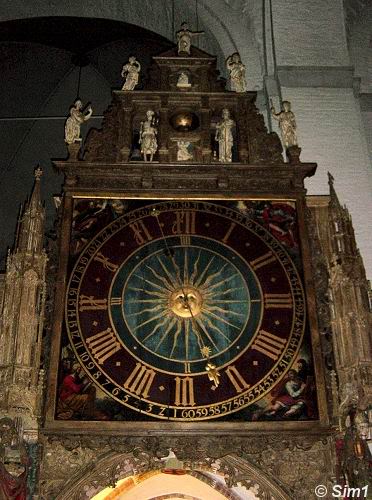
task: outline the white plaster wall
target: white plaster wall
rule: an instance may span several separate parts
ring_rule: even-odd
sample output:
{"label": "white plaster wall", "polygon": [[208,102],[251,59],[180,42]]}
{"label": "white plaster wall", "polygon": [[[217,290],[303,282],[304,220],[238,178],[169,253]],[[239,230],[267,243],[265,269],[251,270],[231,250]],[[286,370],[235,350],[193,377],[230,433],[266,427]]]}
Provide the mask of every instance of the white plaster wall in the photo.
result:
{"label": "white plaster wall", "polygon": [[309,194],[328,194],[328,186],[327,171],[331,172],[335,179],[335,187],[341,203],[346,204],[352,216],[357,240],[365,265],[368,277],[372,277],[372,247],[371,243],[372,227],[372,185],[369,173],[369,163],[367,143],[364,137],[362,120],[358,102],[355,98],[351,89],[311,88],[283,88],[283,97],[291,101],[297,122],[299,144],[302,149],[301,157],[302,161],[314,161],[318,163],[318,169],[316,175],[305,182]]}
{"label": "white plaster wall", "polygon": [[372,178],[372,111],[365,111],[367,112],[362,112],[362,119],[366,136],[367,143],[369,154],[371,167],[369,171],[370,178]]}
{"label": "white plaster wall", "polygon": [[370,1],[369,3],[353,26],[350,35],[350,54],[355,70],[355,75],[361,77],[361,92],[367,93],[372,91],[372,10],[372,2]]}
{"label": "white plaster wall", "polygon": [[342,0],[272,0],[273,8],[275,44],[278,65],[319,66],[332,66],[339,65],[344,66],[350,64],[347,48]]}

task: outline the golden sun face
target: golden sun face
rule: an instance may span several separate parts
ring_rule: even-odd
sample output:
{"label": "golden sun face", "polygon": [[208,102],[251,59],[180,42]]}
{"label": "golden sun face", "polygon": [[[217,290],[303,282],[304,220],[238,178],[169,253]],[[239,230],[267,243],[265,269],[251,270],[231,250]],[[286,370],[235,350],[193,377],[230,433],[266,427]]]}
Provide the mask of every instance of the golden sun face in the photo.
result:
{"label": "golden sun face", "polygon": [[123,295],[123,315],[132,334],[142,346],[154,353],[171,360],[197,361],[205,357],[207,347],[212,357],[227,348],[239,337],[248,317],[250,305],[249,293],[243,277],[237,268],[225,258],[211,250],[192,246],[173,246],[173,257],[165,256],[164,251],[155,253],[142,260],[140,264],[134,268],[129,277]]}
{"label": "golden sun face", "polygon": [[170,308],[176,316],[183,318],[194,318],[202,311],[203,301],[201,293],[195,288],[191,287],[187,285],[183,285],[182,288],[178,289],[171,293],[169,303]]}

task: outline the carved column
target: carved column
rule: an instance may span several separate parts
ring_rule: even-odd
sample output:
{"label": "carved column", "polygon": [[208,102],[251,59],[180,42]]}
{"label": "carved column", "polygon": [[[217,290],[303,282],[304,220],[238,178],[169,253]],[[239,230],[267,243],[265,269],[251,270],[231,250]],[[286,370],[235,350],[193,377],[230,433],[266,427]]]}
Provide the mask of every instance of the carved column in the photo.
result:
{"label": "carved column", "polygon": [[129,156],[131,151],[132,141],[132,118],[133,110],[132,101],[125,97],[123,107],[121,111],[120,121],[121,125],[119,132],[118,142],[120,145],[120,161],[126,162],[129,161]]}
{"label": "carved column", "polygon": [[201,119],[201,137],[202,159],[202,163],[210,163],[212,159],[211,142],[210,136],[211,124],[209,97],[207,96],[202,96]]}
{"label": "carved column", "polygon": [[169,161],[169,153],[167,141],[168,119],[168,114],[169,110],[168,105],[168,96],[162,96],[161,99],[160,115],[159,122],[159,135],[158,139],[159,143],[159,160],[161,163]]}
{"label": "carved column", "polygon": [[15,250],[8,255],[4,296],[1,313],[0,324],[0,379],[1,383],[0,396],[0,407],[7,416],[12,417],[22,416],[24,432],[30,434],[29,438],[33,440],[37,432],[43,382],[43,372],[40,367],[45,300],[45,275],[47,256],[43,247],[45,210],[40,198],[40,179],[42,172],[39,167],[35,172],[35,185],[29,202],[26,206],[19,222]]}

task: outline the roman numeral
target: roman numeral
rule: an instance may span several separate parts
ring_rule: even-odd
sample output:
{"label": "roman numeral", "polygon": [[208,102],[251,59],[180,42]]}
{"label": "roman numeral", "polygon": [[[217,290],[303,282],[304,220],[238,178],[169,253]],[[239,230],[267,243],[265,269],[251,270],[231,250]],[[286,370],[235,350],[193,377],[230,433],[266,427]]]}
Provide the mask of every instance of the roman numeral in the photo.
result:
{"label": "roman numeral", "polygon": [[133,231],[134,238],[138,245],[141,245],[153,239],[142,220],[139,221],[128,225]]}
{"label": "roman numeral", "polygon": [[81,295],[79,298],[79,310],[80,312],[88,310],[106,310],[107,308],[107,299],[99,299],[95,298],[92,296]]}
{"label": "roman numeral", "polygon": [[271,251],[270,251],[265,254],[251,261],[250,260],[250,264],[254,270],[256,270],[271,263],[276,261],[276,258]]}
{"label": "roman numeral", "polygon": [[279,337],[271,333],[264,330],[260,330],[253,344],[252,343],[252,348],[264,354],[269,357],[275,361],[277,360],[283,351],[287,340]]}
{"label": "roman numeral", "polygon": [[182,405],[185,406],[195,406],[194,396],[193,379],[190,377],[185,377],[181,378],[179,377],[175,377],[176,386],[175,391],[175,405],[178,406]]}
{"label": "roman numeral", "polygon": [[[178,235],[186,235],[195,234],[196,212],[191,210],[184,210],[186,211],[180,210],[175,212],[176,219],[172,227],[172,233]],[[182,244],[182,239],[181,242]]]}
{"label": "roman numeral", "polygon": [[110,305],[121,305],[122,303],[122,298],[120,297],[111,297],[110,300]]}
{"label": "roman numeral", "polygon": [[155,371],[145,366],[140,363],[136,363],[136,365],[134,369],[129,376],[124,384],[124,388],[128,389],[131,392],[142,397],[147,398],[152,384],[156,373]]}
{"label": "roman numeral", "polygon": [[105,257],[101,252],[98,252],[94,258],[93,260],[96,261],[100,262],[103,266],[105,270],[106,269],[114,273],[116,272],[119,266],[110,262],[109,258]]}
{"label": "roman numeral", "polygon": [[264,294],[264,305],[265,309],[278,308],[287,308],[289,309],[293,307],[292,297],[290,293],[286,294]]}
{"label": "roman numeral", "polygon": [[87,338],[86,342],[88,346],[90,351],[101,366],[107,359],[120,350],[121,346],[111,328],[107,328],[107,329]]}
{"label": "roman numeral", "polygon": [[191,237],[188,235],[180,235],[180,239],[181,245],[186,246],[190,245],[191,243]]}
{"label": "roman numeral", "polygon": [[223,243],[227,243],[228,240],[233,230],[236,225],[236,223],[232,222],[224,237],[222,240]]}
{"label": "roman numeral", "polygon": [[227,375],[234,387],[237,393],[241,393],[244,389],[248,389],[250,386],[244,379],[237,369],[234,365],[230,365],[225,371]]}

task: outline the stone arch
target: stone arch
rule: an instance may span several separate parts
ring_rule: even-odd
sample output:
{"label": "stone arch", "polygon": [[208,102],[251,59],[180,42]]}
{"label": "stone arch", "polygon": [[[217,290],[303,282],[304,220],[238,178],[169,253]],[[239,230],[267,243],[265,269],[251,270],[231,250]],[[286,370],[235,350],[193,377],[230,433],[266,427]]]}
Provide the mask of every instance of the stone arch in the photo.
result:
{"label": "stone arch", "polygon": [[[102,18],[125,22],[136,25],[159,34],[168,39],[173,40],[172,17],[172,1],[154,2],[150,0],[129,0],[125,2],[118,0],[98,0],[82,3],[62,0],[58,2],[39,2],[31,7],[20,1],[14,1],[0,17],[0,21],[5,21],[37,17],[54,17],[58,16]],[[248,67],[255,66],[260,67],[259,51],[255,39],[257,38],[251,17],[252,6],[248,9],[231,5],[221,0],[215,1],[212,9],[205,0],[199,0],[198,9],[199,29],[205,30],[209,35],[199,42],[201,43],[200,47],[210,53],[217,54],[221,70],[224,66],[224,60],[235,51],[240,52],[243,61]],[[194,3],[187,0],[178,0],[175,5],[175,30],[183,20],[188,20],[195,29],[195,8]],[[257,82],[252,82],[251,87],[257,86]]]}
{"label": "stone arch", "polygon": [[[114,487],[117,482],[131,476],[139,477],[144,475],[160,473],[164,466],[164,462],[159,458],[154,457],[143,449],[136,449],[129,453],[122,453],[110,452],[102,455],[85,467],[81,469],[66,483],[64,487],[55,498],[55,500],[88,500],[109,486]],[[234,498],[234,491],[230,488],[239,487],[254,492],[255,498],[262,500],[291,500],[289,494],[277,480],[253,464],[247,459],[233,454],[229,454],[219,459],[207,458],[200,460],[190,468],[185,465],[185,472],[212,486],[223,494],[229,492],[229,498]]]}

